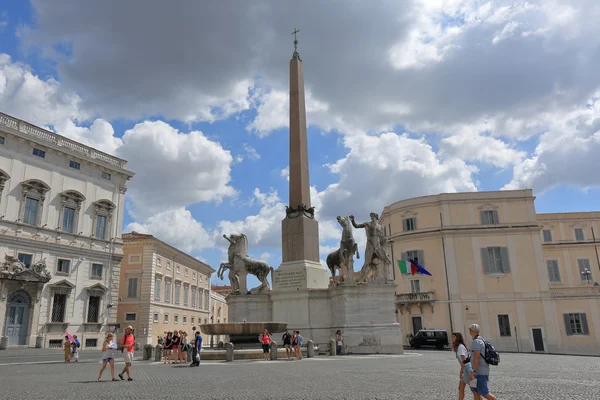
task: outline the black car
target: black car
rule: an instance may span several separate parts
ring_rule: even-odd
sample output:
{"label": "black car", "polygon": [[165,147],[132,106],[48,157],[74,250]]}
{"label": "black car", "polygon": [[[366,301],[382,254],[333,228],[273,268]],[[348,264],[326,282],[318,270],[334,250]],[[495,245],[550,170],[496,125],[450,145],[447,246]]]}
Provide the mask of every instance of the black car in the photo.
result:
{"label": "black car", "polygon": [[409,341],[410,345],[415,348],[419,348],[423,346],[433,346],[438,349],[442,349],[449,345],[448,334],[446,330],[432,329],[423,329],[418,331],[416,335],[412,336]]}

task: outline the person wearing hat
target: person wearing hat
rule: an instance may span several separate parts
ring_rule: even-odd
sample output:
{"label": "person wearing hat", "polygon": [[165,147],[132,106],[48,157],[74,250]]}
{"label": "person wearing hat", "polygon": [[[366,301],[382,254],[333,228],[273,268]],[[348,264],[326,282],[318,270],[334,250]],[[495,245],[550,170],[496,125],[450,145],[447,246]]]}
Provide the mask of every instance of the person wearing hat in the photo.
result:
{"label": "person wearing hat", "polygon": [[135,338],[133,334],[132,335],[133,327],[129,325],[125,330],[125,335],[121,339],[121,347],[124,354],[124,358],[125,366],[122,372],[118,375],[121,380],[124,380],[124,374],[126,373],[128,377],[127,381],[133,381],[130,374],[130,370],[133,360],[134,351],[135,343]]}
{"label": "person wearing hat", "polygon": [[472,354],[471,358],[473,371],[474,376],[476,380],[476,387],[471,387],[475,400],[483,398],[487,400],[496,400],[496,398],[490,391],[488,387],[488,383],[490,368],[484,358],[485,352],[485,342],[480,335],[480,328],[478,324],[472,324],[469,328],[469,332],[473,340],[471,346],[471,350]]}

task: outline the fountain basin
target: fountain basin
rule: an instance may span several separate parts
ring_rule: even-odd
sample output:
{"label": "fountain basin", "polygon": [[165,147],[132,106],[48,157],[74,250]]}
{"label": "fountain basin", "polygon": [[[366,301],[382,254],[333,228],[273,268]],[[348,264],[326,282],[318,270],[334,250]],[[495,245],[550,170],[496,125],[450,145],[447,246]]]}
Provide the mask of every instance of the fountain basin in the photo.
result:
{"label": "fountain basin", "polygon": [[288,324],[287,322],[230,322],[228,323],[216,323],[200,325],[200,329],[204,334],[211,335],[224,335],[235,336],[260,335],[266,328],[271,334],[276,333],[284,332]]}

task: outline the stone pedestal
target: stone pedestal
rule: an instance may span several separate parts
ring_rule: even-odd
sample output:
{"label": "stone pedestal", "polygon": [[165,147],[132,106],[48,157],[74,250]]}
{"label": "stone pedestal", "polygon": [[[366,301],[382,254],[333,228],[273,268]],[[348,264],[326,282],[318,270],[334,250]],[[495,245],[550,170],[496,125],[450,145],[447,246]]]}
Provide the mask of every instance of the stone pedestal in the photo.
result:
{"label": "stone pedestal", "polygon": [[395,284],[383,284],[370,283],[358,285],[346,285],[334,287],[329,290],[329,301],[331,309],[331,324],[333,331],[341,329],[343,334],[345,350],[347,353],[362,354],[373,354],[377,353],[392,354],[403,354],[403,345],[400,325],[396,322],[395,307]]}
{"label": "stone pedestal", "polygon": [[329,285],[329,271],[319,263],[306,260],[285,262],[280,265],[278,269],[273,272],[273,292],[285,291],[290,292],[290,291],[310,289],[326,289]]}
{"label": "stone pedestal", "polygon": [[228,307],[228,322],[267,322],[274,321],[272,313],[272,305],[269,294],[245,295],[236,295],[230,294],[226,299]]}

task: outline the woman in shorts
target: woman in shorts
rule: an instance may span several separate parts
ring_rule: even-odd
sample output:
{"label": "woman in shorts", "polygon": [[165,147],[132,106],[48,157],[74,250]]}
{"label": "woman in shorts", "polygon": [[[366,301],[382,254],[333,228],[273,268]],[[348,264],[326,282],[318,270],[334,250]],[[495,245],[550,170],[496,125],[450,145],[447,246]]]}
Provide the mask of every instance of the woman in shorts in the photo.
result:
{"label": "woman in shorts", "polygon": [[114,341],[114,334],[109,332],[106,337],[104,342],[102,346],[102,359],[103,363],[101,367],[99,372],[98,381],[102,381],[101,380],[102,375],[108,363],[110,365],[110,369],[112,378],[112,381],[119,381],[115,378],[114,367],[114,355],[117,345]]}
{"label": "woman in shorts", "polygon": [[185,364],[187,364],[187,355],[189,347],[189,343],[188,341],[187,334],[185,331],[181,331],[183,332],[180,332],[181,336],[181,340],[180,349],[181,347],[180,357],[181,361]]}
{"label": "woman in shorts", "polygon": [[167,335],[164,342],[164,363],[165,365],[169,361],[171,353],[172,343],[172,333],[167,331]]}
{"label": "woman in shorts", "polygon": [[469,383],[469,382],[472,377],[472,367],[470,361],[468,357],[468,350],[464,342],[463,338],[462,333],[458,332],[454,332],[452,335],[453,350],[454,350],[456,357],[460,366],[459,383],[458,389],[460,394],[458,396],[459,400],[464,400],[465,394],[464,395],[465,388]]}
{"label": "woman in shorts", "polygon": [[178,332],[174,331],[172,338],[171,364],[172,363],[179,363],[180,347],[181,339]]}
{"label": "woman in shorts", "polygon": [[260,338],[259,338],[262,345],[263,352],[265,360],[269,360],[269,355],[271,340],[271,336],[267,329],[265,329]]}

